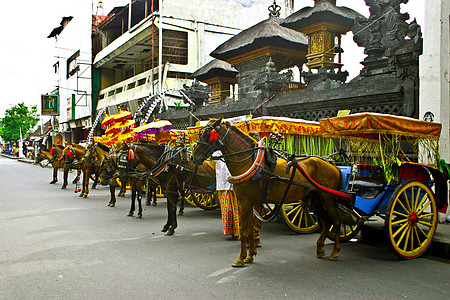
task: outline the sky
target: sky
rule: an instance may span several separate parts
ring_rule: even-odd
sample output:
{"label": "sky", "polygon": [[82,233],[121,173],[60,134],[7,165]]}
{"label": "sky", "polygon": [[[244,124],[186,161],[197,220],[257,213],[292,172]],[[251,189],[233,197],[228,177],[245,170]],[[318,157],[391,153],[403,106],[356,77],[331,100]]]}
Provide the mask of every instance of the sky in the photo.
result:
{"label": "sky", "polygon": [[[37,105],[40,112],[40,95],[51,92],[54,88],[53,65],[56,61],[54,54],[55,38],[46,38],[54,28],[59,26],[62,18],[66,16],[71,16],[77,8],[79,1],[94,2],[94,10],[97,4],[97,0],[23,0],[19,1],[18,0],[2,1],[2,18],[0,18],[0,26],[3,30],[0,36],[0,118],[4,116],[4,112],[12,106],[24,101],[27,106]],[[359,62],[364,59],[363,49],[357,47],[352,40],[352,36],[350,32],[343,37],[343,56],[344,70],[348,70],[350,74],[349,78],[356,76],[361,68]],[[409,22],[415,17],[422,27],[422,31],[425,36],[424,20],[425,0],[409,0],[409,3],[401,5],[401,12],[407,12],[411,15]],[[368,8],[363,0],[338,0],[336,5],[349,7],[369,17]],[[116,6],[126,5],[130,0],[102,0],[105,14]],[[314,6],[314,0],[294,0],[295,12],[305,6]],[[257,1],[267,1],[268,6],[272,4],[272,0],[233,0],[244,4]],[[281,3],[285,0],[277,0]],[[262,20],[255,20],[256,23]]]}

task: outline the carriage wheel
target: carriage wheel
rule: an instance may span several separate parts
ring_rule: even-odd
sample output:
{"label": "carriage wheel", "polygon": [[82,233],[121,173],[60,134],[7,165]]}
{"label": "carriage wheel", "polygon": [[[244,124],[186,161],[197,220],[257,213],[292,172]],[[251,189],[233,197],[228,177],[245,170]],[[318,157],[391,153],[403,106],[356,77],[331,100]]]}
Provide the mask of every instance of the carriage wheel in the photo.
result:
{"label": "carriage wheel", "polygon": [[[118,179],[120,178],[116,178],[116,182],[120,188],[121,186],[122,188],[122,184],[120,180]],[[126,188],[127,190],[131,190],[133,188],[129,185],[127,185]]]}
{"label": "carriage wheel", "polygon": [[158,185],[156,188],[156,197],[159,198],[165,197],[165,195],[163,189],[162,190],[161,186]]}
{"label": "carriage wheel", "polygon": [[296,233],[312,233],[318,230],[319,224],[315,215],[310,212],[309,208],[303,206],[303,202],[300,199],[298,202],[284,203],[281,208],[281,213],[286,225]]}
{"label": "carriage wheel", "polygon": [[[344,243],[349,241],[355,237],[360,231],[364,222],[362,220],[355,225],[349,225],[341,224],[340,233],[340,242]],[[336,240],[335,235],[333,229],[334,227],[333,224],[327,233],[327,237],[331,240],[334,241]]]}
{"label": "carriage wheel", "polygon": [[217,197],[215,192],[209,193],[197,193],[191,190],[189,194],[191,194],[192,200],[197,206],[205,210],[212,210],[216,209],[220,207],[220,204]]}
{"label": "carriage wheel", "polygon": [[190,190],[186,190],[184,191],[185,195],[184,199],[189,205],[194,206],[196,206],[195,202],[193,200],[193,196],[192,198],[191,192]]}
{"label": "carriage wheel", "polygon": [[390,247],[397,256],[406,259],[410,259],[418,257],[424,253],[431,243],[437,226],[437,208],[434,194],[428,186],[421,181],[412,179],[404,182],[397,188],[387,208],[385,222],[385,233],[390,243]]}
{"label": "carriage wheel", "polygon": [[271,220],[277,212],[278,206],[277,204],[269,203],[263,203],[262,206],[263,212],[261,215],[259,211],[254,208],[253,207],[253,212],[256,217],[263,222],[267,222]]}

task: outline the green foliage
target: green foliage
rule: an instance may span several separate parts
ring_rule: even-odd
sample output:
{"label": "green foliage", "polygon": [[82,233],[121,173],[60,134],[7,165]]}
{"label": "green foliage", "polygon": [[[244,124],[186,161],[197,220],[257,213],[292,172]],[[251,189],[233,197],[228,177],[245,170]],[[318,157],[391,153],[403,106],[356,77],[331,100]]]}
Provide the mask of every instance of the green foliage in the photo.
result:
{"label": "green foliage", "polygon": [[39,116],[37,107],[38,106],[34,105],[29,108],[22,102],[6,110],[4,118],[0,119],[0,135],[4,141],[12,142],[20,139],[20,128],[22,132],[22,137],[25,138],[31,128],[35,126],[39,120]]}
{"label": "green foliage", "polygon": [[450,178],[450,168],[449,164],[446,163],[444,159],[438,159],[436,165],[437,168],[443,173],[447,180],[449,180]]}

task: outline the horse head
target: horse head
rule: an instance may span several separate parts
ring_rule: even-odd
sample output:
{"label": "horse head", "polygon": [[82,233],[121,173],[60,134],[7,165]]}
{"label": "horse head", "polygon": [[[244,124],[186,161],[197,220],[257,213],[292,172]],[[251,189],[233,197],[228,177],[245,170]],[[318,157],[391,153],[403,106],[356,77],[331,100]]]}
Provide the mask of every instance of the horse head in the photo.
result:
{"label": "horse head", "polygon": [[219,135],[218,132],[222,123],[223,117],[222,117],[218,119],[211,119],[206,126],[201,129],[200,128],[198,141],[194,147],[191,157],[193,162],[198,165],[201,164],[217,150],[218,150],[222,144],[222,140]]}
{"label": "horse head", "polygon": [[101,184],[105,186],[108,184],[109,180],[111,180],[114,176],[115,172],[117,169],[117,155],[113,154],[111,154],[106,157],[106,158],[102,160],[102,162],[100,166],[100,174],[99,179]]}
{"label": "horse head", "polygon": [[35,159],[34,163],[37,164],[44,160],[45,159],[49,160],[51,159],[51,155],[49,151],[46,149],[42,149],[41,147],[38,152],[35,158]]}
{"label": "horse head", "polygon": [[82,164],[86,163],[91,162],[93,158],[96,154],[97,147],[98,143],[90,143],[86,148],[84,151],[83,156],[82,160],[81,158],[81,162]]}

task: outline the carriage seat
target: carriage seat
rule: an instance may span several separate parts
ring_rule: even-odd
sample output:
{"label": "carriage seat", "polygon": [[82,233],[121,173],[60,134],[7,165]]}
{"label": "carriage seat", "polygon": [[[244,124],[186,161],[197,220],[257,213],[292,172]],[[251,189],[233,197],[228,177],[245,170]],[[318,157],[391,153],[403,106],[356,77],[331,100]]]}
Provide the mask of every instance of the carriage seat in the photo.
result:
{"label": "carriage seat", "polygon": [[363,198],[372,199],[376,198],[383,190],[383,188],[384,184],[379,182],[372,182],[359,180],[349,181],[349,190],[350,190],[356,193],[356,195]]}

